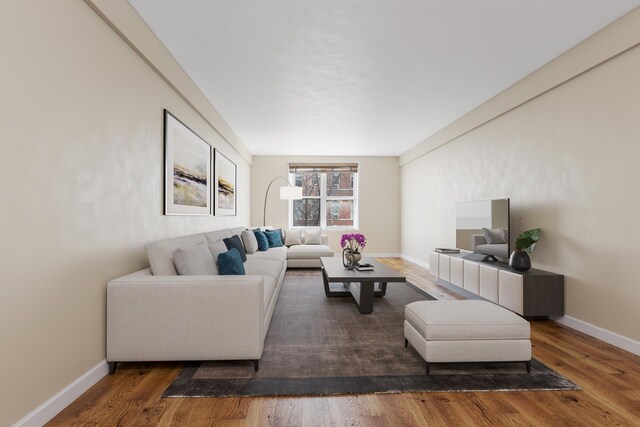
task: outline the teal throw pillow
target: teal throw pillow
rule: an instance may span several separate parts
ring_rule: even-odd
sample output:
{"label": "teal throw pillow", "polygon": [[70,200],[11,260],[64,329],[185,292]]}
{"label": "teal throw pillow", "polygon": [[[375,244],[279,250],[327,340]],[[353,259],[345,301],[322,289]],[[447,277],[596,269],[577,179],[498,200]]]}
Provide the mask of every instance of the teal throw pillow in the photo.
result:
{"label": "teal throw pillow", "polygon": [[254,229],[253,231],[255,236],[258,243],[258,251],[265,251],[269,248],[269,244],[266,235],[259,229]]}
{"label": "teal throw pillow", "polygon": [[228,252],[222,253],[218,257],[218,267],[220,275],[246,275],[245,270],[240,252],[235,248],[231,248]]}
{"label": "teal throw pillow", "polygon": [[275,247],[279,247],[283,246],[283,244],[280,231],[276,230],[266,230],[264,233],[266,236],[270,248]]}

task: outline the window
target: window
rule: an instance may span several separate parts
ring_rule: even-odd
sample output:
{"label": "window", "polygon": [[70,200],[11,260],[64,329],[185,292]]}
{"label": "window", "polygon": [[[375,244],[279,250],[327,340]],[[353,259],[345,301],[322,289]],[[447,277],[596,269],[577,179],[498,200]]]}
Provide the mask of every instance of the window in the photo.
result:
{"label": "window", "polygon": [[357,228],[357,164],[290,164],[290,181],[303,188],[303,199],[290,202],[289,227],[305,227],[314,226],[326,228]]}

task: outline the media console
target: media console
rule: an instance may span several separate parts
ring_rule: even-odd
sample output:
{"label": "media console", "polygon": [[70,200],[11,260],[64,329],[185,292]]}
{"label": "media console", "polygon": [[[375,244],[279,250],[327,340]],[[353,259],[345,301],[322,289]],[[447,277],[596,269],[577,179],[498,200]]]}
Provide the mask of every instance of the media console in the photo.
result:
{"label": "media console", "polygon": [[535,269],[522,272],[512,270],[506,262],[480,262],[463,259],[464,254],[446,254],[434,252],[429,252],[430,272],[439,279],[439,283],[448,287],[451,285],[500,305],[524,317],[538,317],[559,316],[564,314],[564,276],[558,274]]}

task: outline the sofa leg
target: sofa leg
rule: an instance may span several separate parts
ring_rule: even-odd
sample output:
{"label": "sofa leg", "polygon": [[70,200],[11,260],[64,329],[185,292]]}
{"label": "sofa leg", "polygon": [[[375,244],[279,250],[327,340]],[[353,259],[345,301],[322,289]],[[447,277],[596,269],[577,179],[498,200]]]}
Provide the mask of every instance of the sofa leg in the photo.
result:
{"label": "sofa leg", "polygon": [[408,346],[408,341],[405,337],[404,343],[404,347],[407,348]]}
{"label": "sofa leg", "polygon": [[430,368],[431,364],[427,362],[426,365],[426,375],[430,375]]}
{"label": "sofa leg", "polygon": [[118,362],[108,362],[108,371],[109,375],[113,375],[116,371],[117,366]]}
{"label": "sofa leg", "polygon": [[530,373],[531,371],[531,361],[526,361],[525,364],[526,362],[526,367],[527,373]]}
{"label": "sofa leg", "polygon": [[253,360],[254,368],[256,372],[259,370],[259,360],[257,359],[255,360]]}

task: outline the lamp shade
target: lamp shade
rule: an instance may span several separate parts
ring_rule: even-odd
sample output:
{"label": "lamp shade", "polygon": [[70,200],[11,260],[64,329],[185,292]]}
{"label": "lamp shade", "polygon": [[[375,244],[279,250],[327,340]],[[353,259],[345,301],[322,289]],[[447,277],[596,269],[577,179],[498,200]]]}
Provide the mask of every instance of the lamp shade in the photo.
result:
{"label": "lamp shade", "polygon": [[298,200],[302,199],[303,195],[302,187],[295,187],[285,186],[280,188],[280,200]]}

